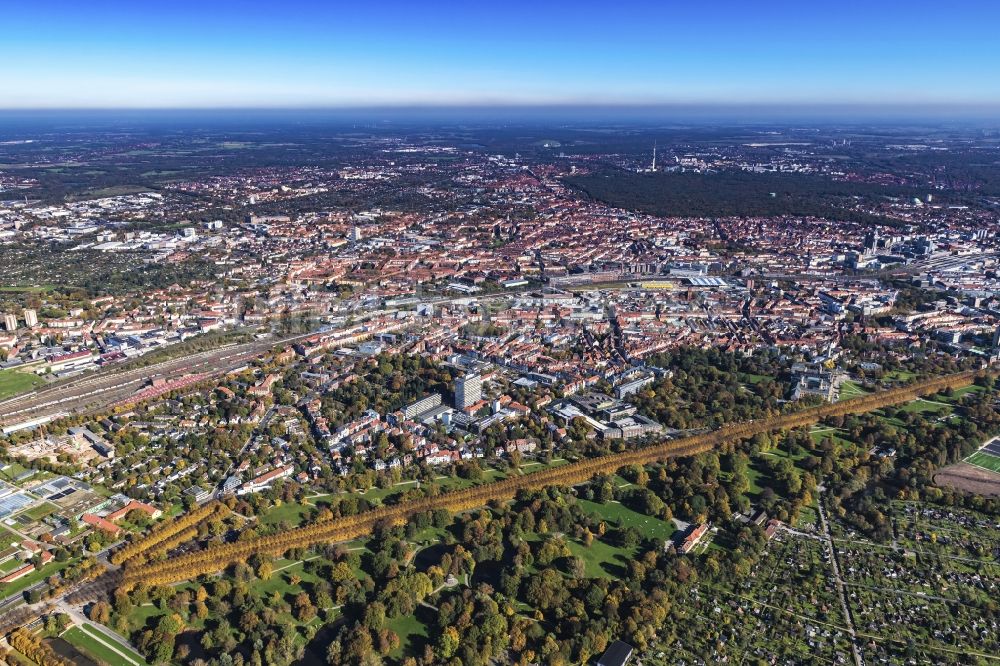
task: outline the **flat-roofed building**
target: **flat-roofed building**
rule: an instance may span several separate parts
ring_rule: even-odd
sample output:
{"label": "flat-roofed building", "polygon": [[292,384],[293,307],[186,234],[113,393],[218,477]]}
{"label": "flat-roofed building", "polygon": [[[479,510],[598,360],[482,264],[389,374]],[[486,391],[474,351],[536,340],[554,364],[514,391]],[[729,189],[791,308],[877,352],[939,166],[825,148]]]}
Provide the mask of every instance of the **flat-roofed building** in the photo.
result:
{"label": "flat-roofed building", "polygon": [[431,394],[405,407],[403,411],[403,418],[406,420],[412,420],[436,408],[441,405],[442,399],[440,394]]}
{"label": "flat-roofed building", "polygon": [[456,379],[455,398],[455,406],[459,409],[464,409],[478,402],[482,399],[482,377],[477,373],[473,373]]}

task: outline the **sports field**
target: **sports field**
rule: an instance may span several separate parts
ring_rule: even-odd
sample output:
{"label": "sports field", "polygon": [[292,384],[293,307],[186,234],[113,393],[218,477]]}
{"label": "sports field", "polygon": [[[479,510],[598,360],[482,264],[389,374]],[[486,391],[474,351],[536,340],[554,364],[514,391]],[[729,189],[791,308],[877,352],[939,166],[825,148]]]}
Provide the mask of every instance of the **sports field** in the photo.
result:
{"label": "sports field", "polygon": [[1000,457],[982,450],[980,450],[968,457],[966,462],[1000,474]]}
{"label": "sports field", "polygon": [[1000,473],[1000,437],[995,437],[986,442],[974,453],[965,459],[965,462],[993,472]]}

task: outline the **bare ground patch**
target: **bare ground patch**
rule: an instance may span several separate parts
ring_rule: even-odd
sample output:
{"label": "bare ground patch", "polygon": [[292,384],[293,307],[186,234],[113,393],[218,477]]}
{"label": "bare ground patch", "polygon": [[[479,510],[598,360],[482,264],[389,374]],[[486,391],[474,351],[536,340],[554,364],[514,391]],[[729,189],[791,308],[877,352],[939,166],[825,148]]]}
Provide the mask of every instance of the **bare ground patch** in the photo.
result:
{"label": "bare ground patch", "polygon": [[1000,474],[964,462],[961,462],[947,466],[936,472],[933,478],[936,485],[948,487],[984,495],[1000,495]]}

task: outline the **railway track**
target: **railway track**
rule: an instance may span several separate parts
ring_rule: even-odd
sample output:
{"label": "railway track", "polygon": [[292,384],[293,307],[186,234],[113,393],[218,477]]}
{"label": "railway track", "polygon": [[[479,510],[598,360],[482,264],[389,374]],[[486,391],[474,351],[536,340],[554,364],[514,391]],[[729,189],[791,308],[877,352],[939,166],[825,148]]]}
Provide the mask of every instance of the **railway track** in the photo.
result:
{"label": "railway track", "polygon": [[135,394],[150,378],[176,379],[185,375],[201,373],[218,374],[235,367],[261,353],[280,345],[289,344],[308,335],[299,335],[273,340],[233,344],[144,367],[125,370],[110,370],[93,375],[88,375],[0,402],[0,426],[41,418],[98,410]]}

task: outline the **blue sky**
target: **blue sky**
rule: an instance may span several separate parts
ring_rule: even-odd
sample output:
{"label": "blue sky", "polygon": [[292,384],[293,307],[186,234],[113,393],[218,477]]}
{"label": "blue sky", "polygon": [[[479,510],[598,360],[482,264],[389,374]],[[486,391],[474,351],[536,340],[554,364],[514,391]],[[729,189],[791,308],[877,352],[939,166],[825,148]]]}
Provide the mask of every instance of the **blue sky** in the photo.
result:
{"label": "blue sky", "polygon": [[535,2],[450,2],[345,2],[186,0],[142,2],[36,0],[6,3],[0,23],[0,108],[77,107],[254,107],[505,104],[891,104],[1000,105],[1000,3],[990,0],[912,1],[884,0],[700,0]]}

